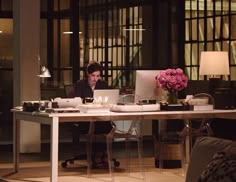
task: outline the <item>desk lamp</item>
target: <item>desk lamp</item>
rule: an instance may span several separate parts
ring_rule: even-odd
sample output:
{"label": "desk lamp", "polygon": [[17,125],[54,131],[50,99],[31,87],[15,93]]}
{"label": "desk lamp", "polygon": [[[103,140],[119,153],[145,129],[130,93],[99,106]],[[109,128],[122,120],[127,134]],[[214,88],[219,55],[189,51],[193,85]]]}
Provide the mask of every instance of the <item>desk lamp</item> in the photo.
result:
{"label": "desk lamp", "polygon": [[45,66],[41,66],[40,70],[40,74],[38,76],[42,78],[46,78],[51,77],[51,75],[49,71]]}
{"label": "desk lamp", "polygon": [[230,74],[229,69],[229,63],[228,52],[224,51],[203,51],[202,53],[201,51],[200,69],[199,74],[202,75],[208,75],[209,77],[209,92],[212,93],[213,93],[215,88],[218,87],[221,79],[220,78],[221,75],[228,75]]}
{"label": "desk lamp", "polygon": [[[38,60],[40,67],[40,71],[39,75],[36,75],[42,79],[41,81],[43,81],[40,83],[44,84],[44,79],[47,78],[51,77],[51,75],[48,69],[49,68],[44,67],[46,66],[41,66],[40,63],[40,58],[38,55]],[[41,97],[40,95],[39,104],[39,109],[42,107],[41,102]]]}
{"label": "desk lamp", "polygon": [[40,67],[40,72],[38,76],[41,78],[42,78],[42,83],[44,83],[44,79],[47,78],[51,77],[51,75],[48,69],[49,68],[45,68],[47,67],[41,65],[40,57],[38,54],[38,64]]}

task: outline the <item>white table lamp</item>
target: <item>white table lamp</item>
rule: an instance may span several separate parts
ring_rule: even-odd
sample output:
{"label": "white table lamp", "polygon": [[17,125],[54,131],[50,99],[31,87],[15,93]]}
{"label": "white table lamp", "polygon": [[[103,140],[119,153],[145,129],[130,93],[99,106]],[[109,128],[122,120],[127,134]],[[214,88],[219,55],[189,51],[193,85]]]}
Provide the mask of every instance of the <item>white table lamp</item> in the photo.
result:
{"label": "white table lamp", "polygon": [[200,68],[199,74],[202,75],[208,75],[213,78],[222,75],[228,75],[230,74],[229,69],[229,63],[228,52],[220,51],[205,51],[201,53]]}
{"label": "white table lamp", "polygon": [[201,53],[200,67],[199,74],[202,75],[208,75],[209,77],[209,92],[211,95],[215,95],[214,94],[215,89],[220,87],[221,83],[220,75],[228,75],[230,74],[229,69],[229,65],[228,52],[220,51],[205,51]]}

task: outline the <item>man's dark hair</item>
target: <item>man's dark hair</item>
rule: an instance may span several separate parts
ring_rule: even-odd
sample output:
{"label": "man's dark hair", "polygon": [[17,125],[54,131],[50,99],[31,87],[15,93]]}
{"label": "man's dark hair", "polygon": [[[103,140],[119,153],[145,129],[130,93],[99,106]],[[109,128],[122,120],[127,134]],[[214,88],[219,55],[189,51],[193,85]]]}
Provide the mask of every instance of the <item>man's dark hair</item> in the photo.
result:
{"label": "man's dark hair", "polygon": [[87,71],[90,75],[91,74],[96,71],[100,71],[101,72],[102,71],[102,67],[98,62],[94,61],[90,62],[87,66]]}

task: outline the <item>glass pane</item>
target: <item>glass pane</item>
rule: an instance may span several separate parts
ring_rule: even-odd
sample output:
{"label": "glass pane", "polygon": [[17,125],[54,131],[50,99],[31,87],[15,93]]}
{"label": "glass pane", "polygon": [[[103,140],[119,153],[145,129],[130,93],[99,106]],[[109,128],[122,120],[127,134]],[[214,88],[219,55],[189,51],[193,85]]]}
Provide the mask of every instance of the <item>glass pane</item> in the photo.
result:
{"label": "glass pane", "polygon": [[212,18],[208,18],[207,21],[207,40],[213,40],[213,19]]}
{"label": "glass pane", "polygon": [[0,10],[5,11],[12,11],[13,9],[13,0],[1,0],[0,2],[1,4],[0,5],[1,9]]}
{"label": "glass pane", "polygon": [[232,41],[231,43],[230,50],[231,55],[229,56],[231,57],[230,64],[232,65],[236,65],[236,55],[235,57],[236,51],[236,41]]}
{"label": "glass pane", "polygon": [[54,41],[53,43],[54,47],[53,51],[54,49],[54,55],[53,53],[54,58],[53,62],[53,66],[57,68],[58,66],[58,60],[57,62],[58,58],[58,51],[59,53],[58,46],[58,37],[57,39],[58,35],[58,28],[57,30],[58,24],[58,22],[59,21],[55,20],[53,22],[53,32],[54,30],[53,35],[54,33],[53,41]]}
{"label": "glass pane", "polygon": [[67,67],[71,66],[69,59],[70,61],[70,35],[71,37],[70,23],[68,19],[64,19],[59,22],[61,22],[60,24],[61,28],[60,37],[61,41],[60,48],[60,57],[61,67]]}
{"label": "glass pane", "polygon": [[[218,38],[222,35],[220,35],[221,31],[221,27],[222,21],[221,23],[222,18],[220,17],[215,17],[214,22],[215,20],[214,24],[215,22],[215,39],[220,39]],[[213,25],[213,22],[212,23]]]}
{"label": "glass pane", "polygon": [[[228,16],[224,18],[223,21],[223,37],[229,39],[229,17]],[[233,22],[231,25],[232,27]]]}
{"label": "glass pane", "polygon": [[54,10],[56,11],[69,9],[70,5],[70,1],[68,0],[54,0]]}
{"label": "glass pane", "polygon": [[192,74],[191,72],[191,79],[193,80],[197,80],[198,76],[198,67],[192,67],[191,70]]}
{"label": "glass pane", "polygon": [[185,73],[189,80],[190,79],[191,79],[190,75],[191,71],[190,73],[190,67],[186,67],[185,69]]}
{"label": "glass pane", "polygon": [[210,16],[213,14],[214,5],[213,4],[211,1],[207,1],[206,5],[206,7],[204,3],[204,9],[208,10],[207,11],[207,15]]}
{"label": "glass pane", "polygon": [[185,40],[188,41],[189,41],[189,33],[190,29],[189,25],[189,21],[185,21]]}
{"label": "glass pane", "polygon": [[231,67],[230,70],[230,74],[231,80],[236,80],[236,67]]}
{"label": "glass pane", "polygon": [[190,16],[190,15],[189,11],[185,11],[185,17],[187,20]]}
{"label": "glass pane", "polygon": [[199,23],[198,27],[199,31],[199,41],[204,41],[204,33],[205,29],[204,24],[204,19],[199,19]]}
{"label": "glass pane", "polygon": [[190,44],[185,44],[185,65],[189,66],[190,64]]}
{"label": "glass pane", "polygon": [[61,78],[63,79],[61,79],[64,86],[65,85],[72,84],[73,83],[72,78],[72,71],[70,70],[66,70],[62,71],[62,73]]}
{"label": "glass pane", "polygon": [[228,41],[223,41],[222,44],[222,51],[228,51],[229,49],[229,45]]}
{"label": "glass pane", "polygon": [[83,66],[85,54],[84,56],[85,49],[84,44],[84,39],[82,35],[80,35],[80,65]]}
{"label": "glass pane", "polygon": [[199,12],[198,16],[200,17],[204,17],[204,11],[199,11],[198,14]]}
{"label": "glass pane", "polygon": [[12,68],[13,58],[13,20],[11,19],[0,19],[0,66],[4,68]]}
{"label": "glass pane", "polygon": [[198,64],[197,55],[198,48],[198,44],[193,44],[192,49],[192,65],[197,65]]}
{"label": "glass pane", "polygon": [[197,40],[197,32],[198,24],[196,19],[195,19],[193,20],[192,21],[192,40]]}
{"label": "glass pane", "polygon": [[204,43],[199,43],[199,52],[200,54],[203,50],[204,52]]}
{"label": "glass pane", "polygon": [[232,15],[231,18],[231,23],[232,21],[231,26],[231,37],[232,39],[236,39],[236,30],[235,32],[236,28],[236,22],[235,24],[236,20],[236,15]]}
{"label": "glass pane", "polygon": [[70,1],[68,0],[60,0],[60,10],[63,10],[71,8],[70,7]]}
{"label": "glass pane", "polygon": [[47,20],[43,19],[41,19],[40,22],[40,61],[42,65],[47,65]]}
{"label": "glass pane", "polygon": [[41,11],[47,11],[48,1],[49,0],[40,0],[40,7]]}
{"label": "glass pane", "polygon": [[206,48],[207,46],[206,50],[210,51],[213,50],[213,44],[214,43],[210,42],[206,44]]}
{"label": "glass pane", "polygon": [[54,0],[54,10],[57,11],[58,11],[58,1],[60,0]]}

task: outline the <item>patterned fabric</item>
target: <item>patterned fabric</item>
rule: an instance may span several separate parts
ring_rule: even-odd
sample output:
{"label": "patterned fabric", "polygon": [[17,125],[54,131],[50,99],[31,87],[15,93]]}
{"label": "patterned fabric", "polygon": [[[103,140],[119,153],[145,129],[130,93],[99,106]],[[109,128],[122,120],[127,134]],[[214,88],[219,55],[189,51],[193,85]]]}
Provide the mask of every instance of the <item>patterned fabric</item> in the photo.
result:
{"label": "patterned fabric", "polygon": [[217,152],[213,157],[213,158],[209,163],[206,168],[202,173],[198,180],[198,182],[236,182],[236,156],[234,155],[230,155],[223,152]]}

